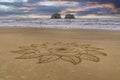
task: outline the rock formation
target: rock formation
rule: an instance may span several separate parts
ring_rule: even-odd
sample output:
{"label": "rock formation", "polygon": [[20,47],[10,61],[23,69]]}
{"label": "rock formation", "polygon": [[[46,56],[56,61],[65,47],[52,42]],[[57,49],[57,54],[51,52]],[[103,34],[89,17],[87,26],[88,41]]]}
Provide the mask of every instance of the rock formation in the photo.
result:
{"label": "rock formation", "polygon": [[52,15],[51,18],[52,19],[61,19],[61,15],[58,13],[56,13]]}
{"label": "rock formation", "polygon": [[75,19],[75,16],[72,14],[66,14],[65,17],[65,19]]}

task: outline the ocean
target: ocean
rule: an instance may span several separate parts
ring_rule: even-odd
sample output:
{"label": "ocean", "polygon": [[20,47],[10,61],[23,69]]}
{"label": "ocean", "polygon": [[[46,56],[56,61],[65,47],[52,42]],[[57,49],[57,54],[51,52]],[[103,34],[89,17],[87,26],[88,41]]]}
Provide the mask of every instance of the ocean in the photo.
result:
{"label": "ocean", "polygon": [[96,29],[111,30],[120,30],[120,18],[87,18],[71,19],[48,19],[32,18],[11,18],[13,19],[9,18],[0,18],[0,27],[26,27],[41,28],[54,28],[69,29]]}

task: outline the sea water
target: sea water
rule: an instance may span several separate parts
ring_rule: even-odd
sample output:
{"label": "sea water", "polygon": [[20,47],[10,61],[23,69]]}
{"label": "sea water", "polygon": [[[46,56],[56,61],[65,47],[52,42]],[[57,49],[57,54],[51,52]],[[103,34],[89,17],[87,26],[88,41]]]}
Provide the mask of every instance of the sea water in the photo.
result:
{"label": "sea water", "polygon": [[0,27],[31,27],[35,28],[33,27],[40,28],[55,28],[68,29],[72,29],[70,28],[75,29],[98,29],[113,30],[120,30],[120,18],[87,18],[71,19],[48,19],[32,18],[0,18]]}

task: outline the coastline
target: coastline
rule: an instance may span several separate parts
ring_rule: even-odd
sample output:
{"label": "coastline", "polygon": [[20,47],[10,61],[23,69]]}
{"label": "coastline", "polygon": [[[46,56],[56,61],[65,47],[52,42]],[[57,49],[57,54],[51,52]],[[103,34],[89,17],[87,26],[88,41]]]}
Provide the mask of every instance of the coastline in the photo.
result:
{"label": "coastline", "polygon": [[[24,28],[25,29],[29,28],[34,29],[46,29],[55,30],[53,29],[60,30],[97,30],[100,31],[98,30],[105,31],[120,31],[120,28],[109,28],[111,27],[107,28],[104,28],[100,27],[102,28],[98,28],[92,27],[94,28],[90,27],[73,27],[67,26],[67,28],[64,24],[64,26],[60,25],[56,27],[53,26],[55,25],[46,26],[42,25],[44,26],[36,26],[38,27],[29,26],[25,27],[27,26],[0,26],[0,28],[5,29],[11,28],[12,29],[16,29],[14,28],[18,29],[16,28],[20,29]],[[73,26],[74,26],[74,25],[73,24]],[[52,26],[54,27],[51,27]]]}

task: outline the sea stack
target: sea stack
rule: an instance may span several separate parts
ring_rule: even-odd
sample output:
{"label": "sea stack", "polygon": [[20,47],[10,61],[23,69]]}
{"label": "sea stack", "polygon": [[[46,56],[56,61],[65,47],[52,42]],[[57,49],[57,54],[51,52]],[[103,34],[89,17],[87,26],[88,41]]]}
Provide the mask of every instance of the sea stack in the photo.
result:
{"label": "sea stack", "polygon": [[75,19],[75,16],[72,14],[66,14],[65,17],[65,19]]}
{"label": "sea stack", "polygon": [[61,15],[58,13],[56,13],[52,15],[51,18],[52,19],[61,19]]}

